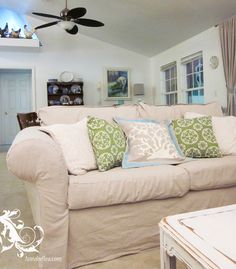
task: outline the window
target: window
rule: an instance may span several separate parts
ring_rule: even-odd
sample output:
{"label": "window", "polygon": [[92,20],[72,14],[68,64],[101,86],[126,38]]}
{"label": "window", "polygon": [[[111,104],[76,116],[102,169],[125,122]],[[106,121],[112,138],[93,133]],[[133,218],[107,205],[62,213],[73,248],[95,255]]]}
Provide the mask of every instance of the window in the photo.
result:
{"label": "window", "polygon": [[163,83],[162,88],[164,96],[165,102],[168,106],[169,105],[177,104],[178,100],[177,91],[177,71],[176,62],[169,64],[161,68],[163,77]]}
{"label": "window", "polygon": [[186,99],[188,104],[200,104],[204,103],[204,86],[203,65],[203,60],[202,53],[198,53],[196,54],[182,59],[182,63],[184,66],[184,75],[185,73],[184,80],[184,86],[185,84],[184,90],[186,95]]}

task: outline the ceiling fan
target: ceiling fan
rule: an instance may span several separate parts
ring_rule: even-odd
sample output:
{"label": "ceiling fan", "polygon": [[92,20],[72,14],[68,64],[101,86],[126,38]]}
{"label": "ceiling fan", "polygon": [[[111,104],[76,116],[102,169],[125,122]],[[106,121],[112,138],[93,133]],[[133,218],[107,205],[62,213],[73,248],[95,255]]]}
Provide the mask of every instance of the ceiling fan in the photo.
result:
{"label": "ceiling fan", "polygon": [[44,13],[32,12],[32,14],[44,17],[57,19],[58,20],[48,23],[35,27],[36,31],[38,29],[49,27],[57,24],[67,31],[67,33],[74,35],[78,33],[78,27],[76,24],[85,26],[90,27],[100,27],[105,25],[102,22],[90,19],[82,18],[86,13],[87,12],[86,8],[80,7],[74,8],[70,10],[68,8],[67,4],[67,0],[65,0],[65,8],[60,12],[60,16],[49,14]]}

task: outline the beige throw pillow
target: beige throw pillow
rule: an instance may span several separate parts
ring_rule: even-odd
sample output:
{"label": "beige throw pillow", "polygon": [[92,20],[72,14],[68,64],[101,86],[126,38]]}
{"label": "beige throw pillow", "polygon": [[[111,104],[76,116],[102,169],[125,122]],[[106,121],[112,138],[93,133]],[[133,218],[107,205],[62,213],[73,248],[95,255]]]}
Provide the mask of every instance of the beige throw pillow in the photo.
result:
{"label": "beige throw pillow", "polygon": [[87,118],[84,119],[74,124],[56,124],[48,126],[40,127],[40,130],[49,134],[61,148],[64,156],[68,171],[72,174],[75,175],[83,174],[87,171],[92,170],[97,168],[96,162],[92,146],[89,139],[87,125]]}
{"label": "beige throw pillow", "polygon": [[125,154],[122,163],[122,168],[130,168],[147,166],[151,166],[163,164],[176,164],[184,161],[185,158],[180,149],[177,143],[174,139],[169,128],[168,124],[163,123],[161,124],[157,122],[150,120],[128,120],[119,118],[115,118],[115,120],[121,127],[125,133],[128,141]]}
{"label": "beige throw pillow", "polygon": [[[214,133],[220,149],[223,155],[236,155],[236,117],[230,116],[226,116],[228,117],[212,117],[212,124]],[[206,115],[190,112],[186,112],[184,116],[186,120],[187,119],[191,119],[199,117],[203,117]]]}

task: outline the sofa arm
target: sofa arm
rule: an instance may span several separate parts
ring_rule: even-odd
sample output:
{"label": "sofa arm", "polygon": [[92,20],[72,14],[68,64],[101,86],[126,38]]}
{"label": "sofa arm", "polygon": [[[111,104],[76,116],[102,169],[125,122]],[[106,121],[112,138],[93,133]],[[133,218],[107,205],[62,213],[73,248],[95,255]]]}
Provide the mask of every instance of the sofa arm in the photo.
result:
{"label": "sofa arm", "polygon": [[7,162],[8,168],[14,175],[23,180],[35,183],[39,181],[45,180],[49,177],[51,178],[58,177],[57,182],[58,184],[62,176],[64,182],[68,178],[68,174],[66,166],[61,150],[51,137],[44,133],[38,130],[38,127],[31,127],[21,130],[23,131],[19,132],[14,141],[8,152],[7,157]]}
{"label": "sofa arm", "polygon": [[59,262],[53,262],[53,266],[45,260],[40,264],[40,268],[52,268],[62,269],[66,268],[67,258],[68,226],[68,211],[67,194],[69,178],[64,158],[60,149],[51,137],[44,133],[38,130],[38,127],[31,127],[23,130],[17,135],[7,155],[7,164],[10,171],[19,178],[27,182],[27,191],[36,224],[41,226],[44,231],[44,239],[40,247],[40,256],[52,258],[57,257]]}

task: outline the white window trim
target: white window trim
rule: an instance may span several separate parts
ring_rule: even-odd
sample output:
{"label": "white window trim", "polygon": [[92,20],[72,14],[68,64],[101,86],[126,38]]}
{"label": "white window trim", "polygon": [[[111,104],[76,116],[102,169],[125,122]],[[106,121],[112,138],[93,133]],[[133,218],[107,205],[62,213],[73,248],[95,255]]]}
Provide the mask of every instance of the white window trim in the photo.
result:
{"label": "white window trim", "polygon": [[[198,87],[187,89],[187,74],[186,65],[190,62],[192,62],[197,59],[201,57],[203,58],[203,53],[204,52],[200,51],[182,58],[181,60],[181,64],[182,68],[181,67],[182,72],[181,76],[182,84],[181,82],[182,88],[181,86],[182,98],[181,98],[187,105],[188,101],[186,92],[192,92],[196,90],[200,90],[203,89],[204,91],[204,98],[205,96],[205,79],[202,87]],[[203,77],[204,75],[204,61],[203,63]],[[197,72],[194,72],[190,74],[193,74]]]}
{"label": "white window trim", "polygon": [[203,52],[201,51],[195,53],[182,58],[181,59],[181,64],[186,64],[193,61],[198,58],[203,56]]}
{"label": "white window trim", "polygon": [[[163,100],[161,100],[163,104],[167,105],[166,100],[166,96],[174,94],[177,94],[177,101],[178,99],[178,76],[177,67],[177,63],[178,62],[174,61],[163,66],[162,65],[160,69],[161,73],[161,99]],[[166,88],[165,84],[167,80],[166,79],[165,78],[165,71],[172,68],[172,67],[176,67],[176,77],[175,77],[177,85],[175,86],[177,87],[176,91],[174,91],[166,92]],[[172,78],[169,79],[170,81],[174,78],[170,79]]]}

